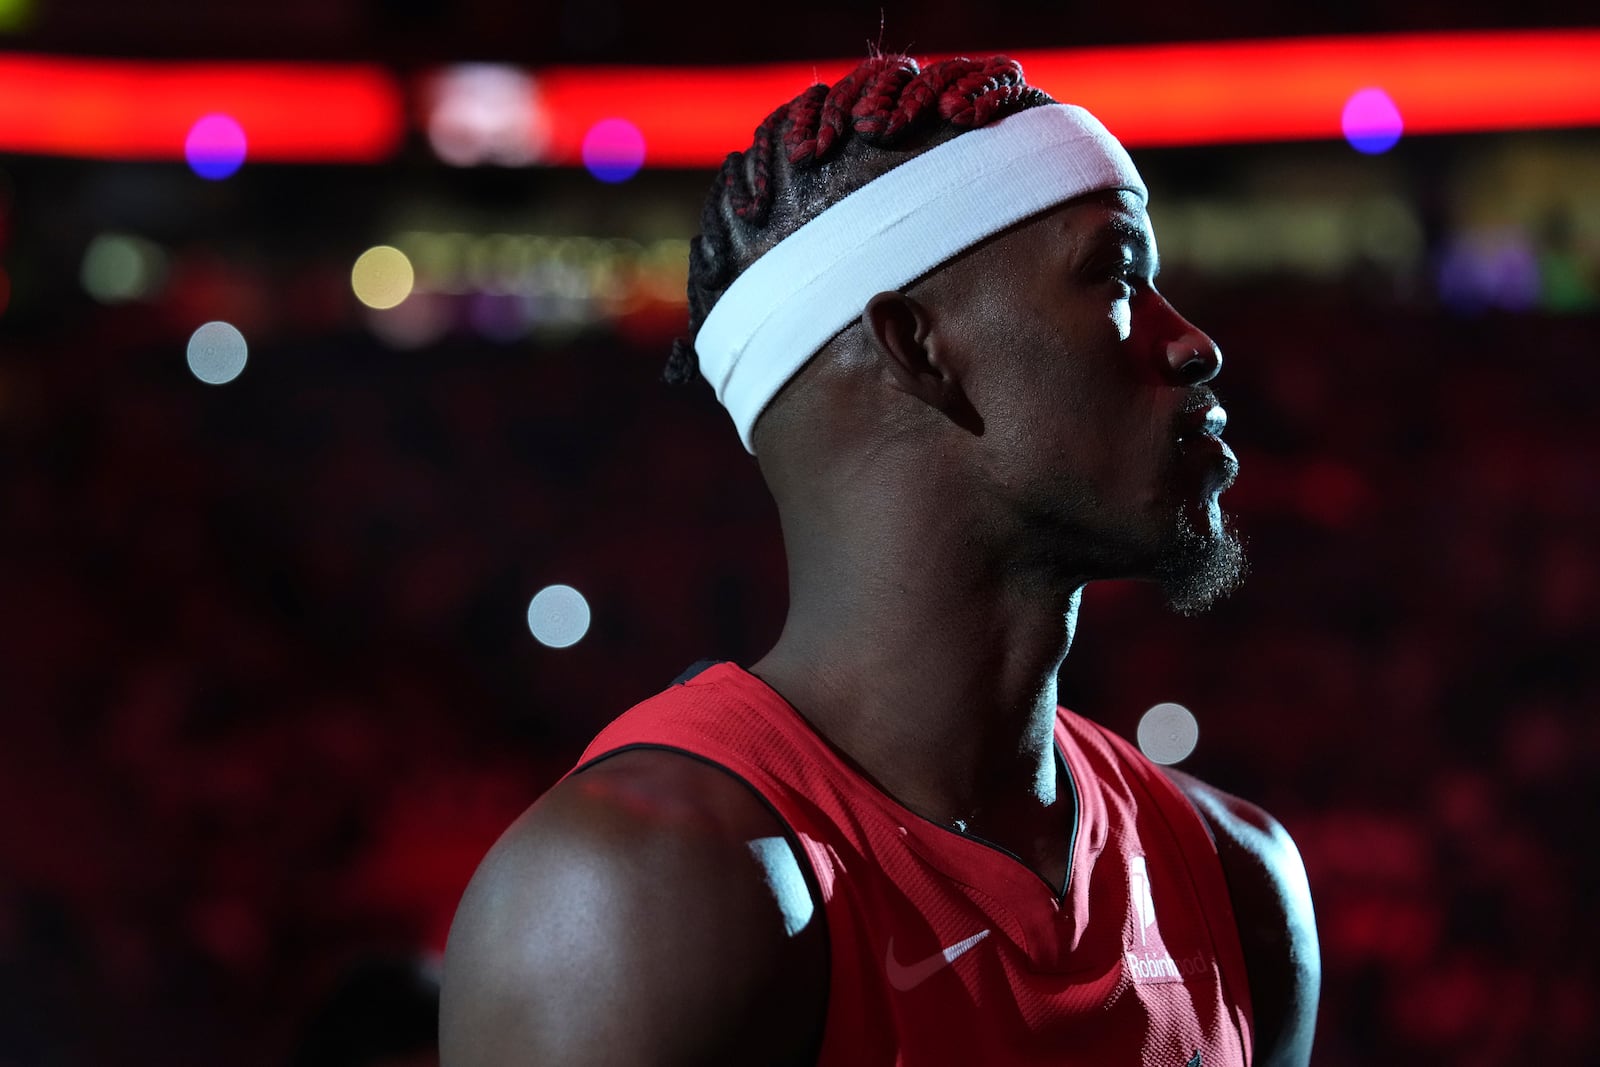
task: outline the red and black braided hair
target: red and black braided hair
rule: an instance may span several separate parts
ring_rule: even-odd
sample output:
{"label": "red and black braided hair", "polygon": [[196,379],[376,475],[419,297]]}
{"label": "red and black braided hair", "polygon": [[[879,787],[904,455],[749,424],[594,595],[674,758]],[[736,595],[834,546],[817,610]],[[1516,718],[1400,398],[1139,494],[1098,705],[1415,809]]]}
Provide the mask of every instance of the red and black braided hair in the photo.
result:
{"label": "red and black braided hair", "polygon": [[756,129],[750,149],[728,154],[704,204],[700,234],[691,242],[688,285],[690,339],[676,340],[663,377],[673,385],[693,381],[699,370],[692,342],[713,306],[739,274],[761,254],[834,203],[918,152],[1015,112],[1055,101],[1040,89],[1027,85],[1020,65],[1006,56],[948,59],[923,68],[908,55],[877,55],[868,59],[834,85],[816,84],[772,112]]}

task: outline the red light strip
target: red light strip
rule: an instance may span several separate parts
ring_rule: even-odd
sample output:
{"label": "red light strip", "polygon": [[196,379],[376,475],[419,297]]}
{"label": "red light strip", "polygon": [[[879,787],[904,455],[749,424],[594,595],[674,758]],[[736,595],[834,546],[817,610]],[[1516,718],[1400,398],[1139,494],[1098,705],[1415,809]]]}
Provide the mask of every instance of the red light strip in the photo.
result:
{"label": "red light strip", "polygon": [[1084,103],[1127,143],[1146,146],[1340,138],[1342,106],[1357,89],[1381,87],[1397,105],[1409,135],[1600,125],[1600,31],[1545,31],[1518,33],[1352,37],[1087,50],[1073,54],[1030,53],[1019,56],[1031,78],[1060,98]]}
{"label": "red light strip", "polygon": [[0,151],[107,159],[183,159],[185,138],[196,120],[209,113],[223,113],[235,119],[245,131],[250,161],[374,163],[392,157],[405,130],[405,103],[400,84],[392,74],[373,66],[302,65],[287,63],[163,63],[0,55]]}
{"label": "red light strip", "polygon": [[[1319,38],[1015,52],[1036,85],[1094,111],[1130,146],[1157,146],[1338,138],[1343,104],[1358,88],[1382,87],[1397,104],[1409,135],[1600,125],[1600,30]],[[377,67],[259,63],[167,63],[53,58],[0,54],[0,151],[110,159],[181,159],[188,129],[202,115],[219,111],[236,119],[246,131],[251,161],[376,162],[391,158],[404,134],[406,105],[397,77]],[[535,73],[550,137],[545,162],[576,166],[585,132],[602,118],[624,117],[641,129],[648,147],[648,166],[713,166],[731,149],[743,147],[765,112],[817,80],[837,80],[854,60],[721,68],[550,68]]]}
{"label": "red light strip", "polygon": [[[1600,30],[1318,38],[1014,52],[1031,80],[1058,98],[1087,106],[1130,146],[1161,146],[1340,138],[1343,103],[1358,89],[1381,86],[1397,104],[1408,134],[1466,132],[1600,125]],[[766,112],[816,80],[834,81],[854,66],[854,60],[722,69],[552,68],[536,73],[551,132],[547,161],[560,165],[578,164],[583,134],[599,119],[622,116],[639,127],[648,145],[647,166],[714,166],[732,149],[744,147]]]}

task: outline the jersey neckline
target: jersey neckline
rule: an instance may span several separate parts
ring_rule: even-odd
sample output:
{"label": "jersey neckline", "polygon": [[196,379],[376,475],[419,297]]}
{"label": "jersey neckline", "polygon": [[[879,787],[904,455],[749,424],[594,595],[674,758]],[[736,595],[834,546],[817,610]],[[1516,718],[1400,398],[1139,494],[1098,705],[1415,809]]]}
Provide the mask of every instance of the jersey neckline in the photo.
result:
{"label": "jersey neckline", "polygon": [[1086,831],[1086,823],[1095,817],[1094,804],[1088,804],[1079,783],[1090,773],[1062,719],[1068,711],[1058,705],[1053,732],[1058,771],[1064,771],[1073,807],[1067,822],[1070,834],[1067,869],[1059,889],[1009,849],[976,835],[959,832],[912,810],[878,784],[817,729],[802,713],[763,679],[732,661],[721,661],[687,679],[683,684],[732,683],[749,702],[775,711],[792,729],[788,732],[807,743],[832,772],[858,785],[862,794],[895,823],[911,849],[948,878],[1002,903],[1020,919],[1028,915],[1053,917],[1078,910],[1070,903],[1080,882],[1087,877],[1092,835]]}

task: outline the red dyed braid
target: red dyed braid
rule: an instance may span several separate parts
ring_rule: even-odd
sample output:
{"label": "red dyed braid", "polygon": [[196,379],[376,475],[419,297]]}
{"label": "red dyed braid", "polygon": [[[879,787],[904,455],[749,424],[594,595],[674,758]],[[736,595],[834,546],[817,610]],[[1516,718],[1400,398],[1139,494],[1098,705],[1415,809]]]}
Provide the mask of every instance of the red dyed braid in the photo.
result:
{"label": "red dyed braid", "polygon": [[885,131],[905,89],[921,71],[914,58],[902,56],[888,56],[881,59],[894,61],[884,63],[864,86],[851,112],[853,131],[872,144],[883,144]]}
{"label": "red dyed braid", "polygon": [[971,69],[973,61],[963,58],[958,58],[935,63],[924,69],[904,87],[895,106],[884,126],[882,137],[885,142],[897,141],[903,133],[933,114],[937,114],[937,103],[948,86]]}
{"label": "red dyed braid", "polygon": [[866,60],[828,91],[813,126],[811,114],[806,115],[807,122],[804,127],[797,121],[785,139],[790,163],[798,167],[826,159],[832,146],[852,130],[855,110],[859,100],[868,87],[879,88],[879,74],[903,69],[906,59],[896,56],[879,56]]}
{"label": "red dyed braid", "polygon": [[788,110],[789,125],[784,135],[785,157],[793,166],[801,156],[809,163],[815,156],[815,144],[821,126],[826,101],[832,91],[828,85],[819,83],[811,86],[790,104]]}
{"label": "red dyed braid", "polygon": [[1007,57],[997,56],[981,62],[980,66],[959,77],[944,90],[939,99],[939,114],[953,125],[963,128],[971,128],[984,125],[1008,112],[1030,92],[1038,94],[1037,90],[1026,85],[1020,65]]}
{"label": "red dyed braid", "polygon": [[[771,171],[775,133],[793,105],[785,104],[774,110],[755,130],[752,147],[744,153],[731,153],[724,163],[721,177],[730,205],[737,216],[755,226],[764,225],[771,206]],[[745,179],[744,168],[747,157],[750,161],[749,180]]]}

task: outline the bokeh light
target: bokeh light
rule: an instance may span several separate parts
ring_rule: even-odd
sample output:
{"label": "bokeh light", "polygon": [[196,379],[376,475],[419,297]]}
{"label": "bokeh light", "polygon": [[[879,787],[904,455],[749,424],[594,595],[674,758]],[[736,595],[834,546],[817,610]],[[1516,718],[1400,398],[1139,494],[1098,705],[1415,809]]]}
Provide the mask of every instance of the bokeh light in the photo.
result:
{"label": "bokeh light", "polygon": [[248,345],[239,330],[227,322],[213,321],[200,326],[190,338],[187,350],[187,359],[190,370],[198,379],[209,384],[225,384],[237,378],[244,368],[248,354]]}
{"label": "bokeh light", "polygon": [[35,9],[34,0],[0,0],[0,33],[19,31],[28,28],[33,20]]}
{"label": "bokeh light", "polygon": [[412,350],[424,347],[441,339],[448,333],[454,321],[454,307],[451,297],[417,290],[399,306],[385,310],[367,310],[366,317],[368,328],[387,345],[395,349]]}
{"label": "bokeh light", "polygon": [[642,168],[647,148],[643,135],[633,123],[621,118],[608,118],[597,122],[585,135],[582,146],[582,156],[585,166],[596,178],[609,183],[623,182],[634,176]]}
{"label": "bokeh light", "polygon": [[1198,724],[1194,715],[1181,704],[1165,702],[1152,707],[1143,714],[1137,728],[1137,742],[1141,751],[1156,764],[1169,765],[1179,763],[1194,751],[1198,738]]}
{"label": "bokeh light", "polygon": [[472,296],[467,303],[467,322],[478,335],[490,341],[509,343],[522,339],[529,333],[531,302],[527,299],[515,296],[487,293],[479,293]]}
{"label": "bokeh light", "polygon": [[415,273],[409,258],[400,250],[388,245],[379,245],[365,251],[357,259],[352,270],[351,280],[353,291],[360,302],[373,309],[384,310],[399,306],[411,293],[415,283]]}
{"label": "bokeh light", "polygon": [[1341,127],[1347,140],[1356,150],[1368,154],[1382,154],[1398,143],[1403,131],[1403,122],[1399,109],[1389,95],[1381,88],[1372,87],[1358,90],[1345,102],[1341,118]]}
{"label": "bokeh light", "polygon": [[0,265],[0,316],[4,315],[10,303],[11,291],[11,285],[10,278],[4,267]]}
{"label": "bokeh light", "polygon": [[80,280],[86,292],[100,303],[112,304],[144,299],[155,294],[164,282],[167,274],[167,257],[163,250],[152,242],[132,235],[106,233],[94,237],[86,249],[80,269]]}
{"label": "bokeh light", "polygon": [[1439,297],[1445,305],[1461,313],[1476,313],[1491,308],[1528,312],[1540,302],[1542,275],[1532,237],[1523,228],[1512,226],[1493,226],[1471,230],[1448,239],[1438,258],[1437,285]]}
{"label": "bokeh light", "polygon": [[453,166],[489,165],[524,166],[537,161],[545,151],[549,136],[549,120],[540,104],[537,84],[530,73],[508,65],[471,63],[450,67],[429,78],[424,92],[425,122],[429,142],[440,159]]}
{"label": "bokeh light", "polygon": [[185,143],[185,157],[193,171],[201,177],[210,180],[222,180],[236,173],[244,163],[247,152],[247,140],[244,130],[236,120],[224,114],[209,114],[198,119],[188,133]]}
{"label": "bokeh light", "polygon": [[545,588],[533,597],[528,608],[527,618],[530,631],[540,643],[553,648],[566,648],[575,644],[586,635],[591,621],[591,609],[584,597],[572,586],[557,584]]}

